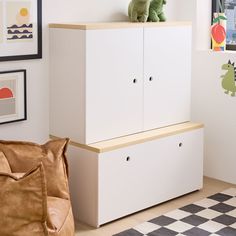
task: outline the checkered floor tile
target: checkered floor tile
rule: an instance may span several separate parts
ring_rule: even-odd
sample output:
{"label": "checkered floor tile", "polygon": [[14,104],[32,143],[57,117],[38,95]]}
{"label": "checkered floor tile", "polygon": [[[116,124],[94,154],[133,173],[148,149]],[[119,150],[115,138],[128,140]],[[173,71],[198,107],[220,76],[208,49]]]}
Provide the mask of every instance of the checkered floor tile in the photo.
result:
{"label": "checkered floor tile", "polygon": [[141,224],[133,228],[114,235],[112,236],[173,236],[177,235],[188,236],[206,236],[210,235],[215,236],[236,236],[236,188],[231,188],[219,193],[215,194],[204,199],[167,213],[163,215]]}

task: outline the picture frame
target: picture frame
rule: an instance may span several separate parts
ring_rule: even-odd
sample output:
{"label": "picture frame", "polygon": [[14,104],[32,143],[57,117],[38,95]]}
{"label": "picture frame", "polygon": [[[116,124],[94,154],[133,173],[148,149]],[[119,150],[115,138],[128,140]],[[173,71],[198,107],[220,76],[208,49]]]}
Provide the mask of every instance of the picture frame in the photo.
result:
{"label": "picture frame", "polygon": [[0,0],[0,62],[3,61],[23,60],[32,59],[37,59],[42,58],[42,0]]}
{"label": "picture frame", "polygon": [[220,12],[225,13],[227,19],[226,28],[226,50],[236,50],[236,0],[212,0],[212,21],[214,12]]}
{"label": "picture frame", "polygon": [[26,87],[26,70],[14,70],[12,71],[4,71],[0,72],[0,124],[2,124],[27,120],[27,110]]}

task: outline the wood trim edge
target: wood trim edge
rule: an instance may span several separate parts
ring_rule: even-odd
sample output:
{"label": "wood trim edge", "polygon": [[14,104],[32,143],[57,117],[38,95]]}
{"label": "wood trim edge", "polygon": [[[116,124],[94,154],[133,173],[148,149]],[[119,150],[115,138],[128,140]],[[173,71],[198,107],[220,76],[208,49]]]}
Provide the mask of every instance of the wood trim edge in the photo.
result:
{"label": "wood trim edge", "polygon": [[[71,140],[69,144],[75,147],[76,147],[88,150],[94,152],[98,153],[102,153],[126,147],[133,145],[135,145],[150,141],[155,140],[162,138],[167,137],[178,134],[194,130],[203,128],[204,126],[203,124],[199,123],[194,123],[196,124],[191,123],[192,125],[193,126],[185,127],[180,127],[175,130],[171,130],[163,133],[154,135],[149,137],[137,137],[137,139],[132,140],[122,143],[122,142],[115,144],[107,145],[107,147],[96,147],[96,144],[98,144],[98,143],[88,144],[90,145],[81,144],[77,142]],[[55,139],[60,138],[53,135],[49,135],[49,136],[51,139]],[[164,127],[166,128],[161,128],[159,129],[164,129],[169,127]],[[145,131],[148,132],[150,131]]]}
{"label": "wood trim edge", "polygon": [[162,134],[150,137],[137,140],[124,143],[115,145],[109,147],[103,148],[94,148],[96,149],[100,152],[97,153],[101,153],[111,151],[122,148],[127,147],[133,145],[141,144],[142,143],[159,139],[170,136],[175,135],[186,132],[198,129],[203,128],[203,126],[201,127],[187,128],[164,134]]}
{"label": "wood trim edge", "polygon": [[86,30],[90,30],[109,29],[130,28],[140,28],[159,27],[168,27],[175,26],[173,27],[180,26],[190,26],[193,24],[189,21],[172,21],[168,22],[148,22],[144,23],[128,22],[108,22],[88,23],[51,23],[49,24],[49,28],[56,28],[69,29]]}
{"label": "wood trim edge", "polygon": [[[83,144],[76,142],[75,142],[71,140],[69,141],[69,145],[80,148],[92,151],[98,153],[100,153],[100,149],[93,147],[92,147],[88,145]],[[49,137],[49,138],[53,140],[58,139],[60,139],[60,137],[56,136],[50,134]]]}

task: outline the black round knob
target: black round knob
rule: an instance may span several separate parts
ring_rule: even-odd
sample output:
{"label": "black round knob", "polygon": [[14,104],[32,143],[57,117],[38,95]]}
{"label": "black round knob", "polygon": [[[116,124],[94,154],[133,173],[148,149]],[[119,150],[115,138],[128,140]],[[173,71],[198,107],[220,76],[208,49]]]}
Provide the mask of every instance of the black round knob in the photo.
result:
{"label": "black round knob", "polygon": [[151,77],[153,76],[149,77],[149,81],[153,81],[153,77]]}
{"label": "black round knob", "polygon": [[127,162],[130,161],[131,158],[129,157],[130,156],[126,157],[126,160]]}
{"label": "black round knob", "polygon": [[183,145],[183,143],[179,143],[179,147],[182,147]]}
{"label": "black round knob", "polygon": [[137,83],[137,79],[133,79],[133,83]]}

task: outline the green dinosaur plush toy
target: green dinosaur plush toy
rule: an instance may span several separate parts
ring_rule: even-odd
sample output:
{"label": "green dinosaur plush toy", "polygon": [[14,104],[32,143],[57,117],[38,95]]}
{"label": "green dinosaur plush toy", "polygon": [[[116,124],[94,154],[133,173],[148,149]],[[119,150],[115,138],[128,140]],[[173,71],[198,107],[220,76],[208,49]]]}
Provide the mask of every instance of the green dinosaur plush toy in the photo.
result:
{"label": "green dinosaur plush toy", "polygon": [[157,22],[161,21],[162,22],[166,21],[166,18],[163,11],[163,5],[166,4],[166,0],[152,0],[150,4],[149,13],[148,21],[151,22]]}
{"label": "green dinosaur plush toy", "polygon": [[132,0],[129,5],[128,12],[129,17],[132,22],[146,22],[148,18],[149,12],[150,0]]}

